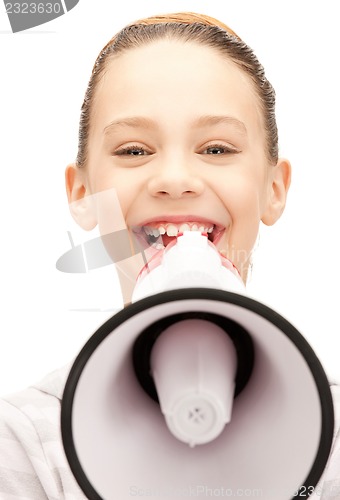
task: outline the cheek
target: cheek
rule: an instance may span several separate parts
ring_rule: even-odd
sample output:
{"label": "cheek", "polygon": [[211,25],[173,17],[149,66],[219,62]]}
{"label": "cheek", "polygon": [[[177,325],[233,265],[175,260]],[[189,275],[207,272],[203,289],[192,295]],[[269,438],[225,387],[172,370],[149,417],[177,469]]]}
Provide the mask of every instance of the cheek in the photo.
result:
{"label": "cheek", "polygon": [[[119,209],[116,207],[115,213],[119,211],[125,216],[141,191],[142,181],[137,178],[134,170],[122,169],[114,169],[111,164],[105,165],[103,163],[92,171],[89,180],[90,191],[93,193],[109,193],[106,198],[103,194],[103,199],[109,198],[111,194],[115,193],[115,198],[117,201]],[[110,205],[106,208],[110,209]],[[112,209],[108,211],[112,213]]]}
{"label": "cheek", "polygon": [[246,175],[239,174],[232,179],[228,178],[221,182],[218,188],[219,195],[224,204],[231,216],[233,225],[239,224],[241,222],[251,224],[260,219],[264,195],[264,185],[263,181],[258,179],[254,176],[250,175],[246,176]]}
{"label": "cheek", "polygon": [[224,247],[228,250],[231,260],[236,261],[244,261],[248,259],[257,238],[261,218],[264,193],[264,184],[252,176],[241,177],[228,185],[226,180],[224,189],[220,190],[219,194],[230,216],[231,222],[229,229],[219,246]]}

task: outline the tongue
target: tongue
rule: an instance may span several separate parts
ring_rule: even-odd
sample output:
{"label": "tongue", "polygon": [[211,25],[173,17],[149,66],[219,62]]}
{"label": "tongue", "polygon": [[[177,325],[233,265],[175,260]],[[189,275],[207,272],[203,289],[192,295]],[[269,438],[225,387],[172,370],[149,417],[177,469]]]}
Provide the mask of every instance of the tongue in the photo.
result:
{"label": "tongue", "polygon": [[161,236],[164,247],[167,247],[168,244],[177,239],[177,237],[173,236],[169,236],[166,234],[165,234]]}
{"label": "tongue", "polygon": [[[171,243],[175,241],[179,235],[184,234],[179,232],[177,236],[168,236],[165,232],[165,234],[161,236],[164,247],[166,247]],[[203,233],[200,234],[203,234],[208,237],[209,240],[209,234],[201,232]]]}

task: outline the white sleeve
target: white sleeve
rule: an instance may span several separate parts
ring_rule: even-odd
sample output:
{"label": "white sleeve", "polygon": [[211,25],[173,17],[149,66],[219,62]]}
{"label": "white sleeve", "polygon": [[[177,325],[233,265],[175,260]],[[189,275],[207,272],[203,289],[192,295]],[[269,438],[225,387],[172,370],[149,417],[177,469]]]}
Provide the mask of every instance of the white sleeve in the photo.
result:
{"label": "white sleeve", "polygon": [[51,396],[39,394],[37,390],[31,389],[24,392],[14,400],[0,400],[0,500],[82,500],[86,498],[77,484],[68,466],[62,445],[59,426],[60,402]]}

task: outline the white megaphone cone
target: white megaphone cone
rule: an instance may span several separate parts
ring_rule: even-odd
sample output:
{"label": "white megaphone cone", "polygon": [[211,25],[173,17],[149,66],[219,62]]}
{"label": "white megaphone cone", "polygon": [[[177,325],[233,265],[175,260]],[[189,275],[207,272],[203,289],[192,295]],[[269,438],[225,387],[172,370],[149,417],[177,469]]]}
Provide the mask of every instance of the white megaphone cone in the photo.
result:
{"label": "white megaphone cone", "polygon": [[309,497],[320,479],[330,452],[334,423],[332,399],[327,378],[317,357],[302,335],[284,318],[268,307],[246,296],[244,286],[234,266],[219,254],[206,235],[196,232],[186,232],[164,250],[155,255],[140,273],[131,304],[104,323],[85,345],[74,363],[67,381],[62,402],[62,437],[67,458],[77,481],[90,500],[127,500],[134,496],[158,499],[201,497],[260,497],[267,500],[286,500]]}
{"label": "white megaphone cone", "polygon": [[[221,327],[210,321],[192,318],[178,321],[164,330],[153,346],[150,361],[151,375],[154,381],[161,409],[164,415],[169,429],[175,437],[192,446],[209,442],[221,433],[226,423],[230,421],[234,396],[237,365],[237,354],[232,340]],[[151,263],[147,264],[140,274],[132,297],[133,301],[167,290],[195,287],[202,287],[240,291],[244,292],[243,282],[231,262],[221,256],[205,234],[194,230],[178,234],[177,240],[172,243],[163,251],[155,255]]]}
{"label": "white megaphone cone", "polygon": [[140,273],[132,297],[132,302],[151,295],[168,290],[186,288],[202,287],[226,290],[245,294],[245,287],[234,265],[219,253],[214,245],[209,241],[207,234],[196,231],[188,231],[178,234],[177,239],[170,243],[164,250],[157,253],[144,267]]}

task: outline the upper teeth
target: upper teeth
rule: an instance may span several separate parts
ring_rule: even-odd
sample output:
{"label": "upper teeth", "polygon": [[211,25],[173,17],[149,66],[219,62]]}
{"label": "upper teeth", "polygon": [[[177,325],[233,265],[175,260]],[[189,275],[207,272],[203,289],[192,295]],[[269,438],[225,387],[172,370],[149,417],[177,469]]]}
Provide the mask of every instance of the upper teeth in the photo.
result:
{"label": "upper teeth", "polygon": [[215,227],[213,225],[209,227],[205,226],[198,222],[189,222],[191,223],[173,224],[175,223],[161,224],[157,227],[149,226],[143,226],[143,229],[148,236],[158,237],[162,235],[166,234],[171,237],[176,236],[181,232],[188,231],[197,231],[211,233]]}

